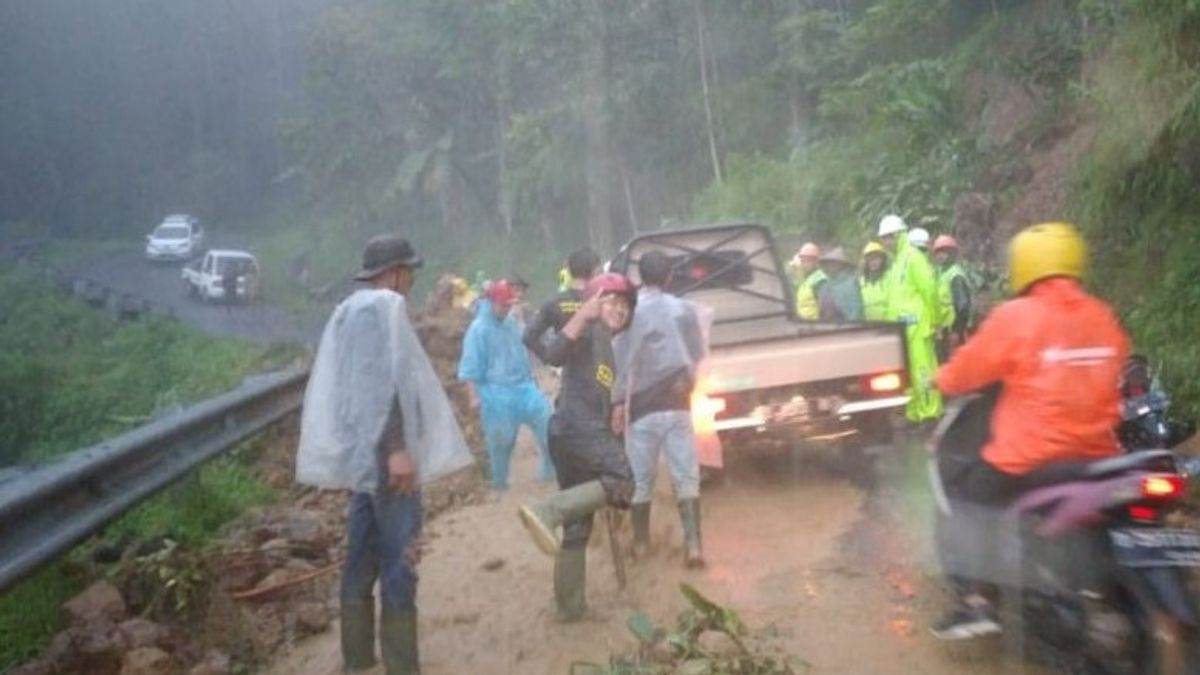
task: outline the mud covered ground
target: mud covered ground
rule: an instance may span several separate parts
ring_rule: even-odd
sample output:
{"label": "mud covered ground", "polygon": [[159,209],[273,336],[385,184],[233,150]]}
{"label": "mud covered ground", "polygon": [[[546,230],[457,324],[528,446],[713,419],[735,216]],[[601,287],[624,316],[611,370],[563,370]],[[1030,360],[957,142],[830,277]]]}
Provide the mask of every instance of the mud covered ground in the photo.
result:
{"label": "mud covered ground", "polygon": [[[567,674],[574,662],[605,662],[612,653],[629,652],[635,643],[624,624],[631,612],[644,611],[659,625],[670,624],[686,603],[677,590],[680,581],[691,583],[717,601],[737,609],[756,634],[775,648],[810,661],[810,672],[851,675],[1043,673],[1034,666],[1005,660],[998,641],[948,649],[928,636],[927,625],[939,614],[942,598],[927,551],[928,512],[919,447],[911,442],[883,465],[881,484],[870,495],[842,479],[818,457],[793,465],[784,458],[740,463],[721,484],[707,487],[702,501],[708,568],[699,572],[682,569],[678,518],[663,476],[652,514],[652,533],[658,545],[649,558],[628,565],[628,588],[618,589],[604,528],[598,527],[588,554],[588,595],[594,616],[581,624],[565,625],[555,622],[551,592],[552,562],[533,547],[515,516],[517,505],[552,489],[533,480],[536,458],[525,442],[514,465],[514,490],[447,513],[428,525],[428,546],[420,568],[421,658],[426,675],[495,674]],[[327,633],[299,643],[267,670],[274,675],[333,675],[341,670],[336,627]]]}

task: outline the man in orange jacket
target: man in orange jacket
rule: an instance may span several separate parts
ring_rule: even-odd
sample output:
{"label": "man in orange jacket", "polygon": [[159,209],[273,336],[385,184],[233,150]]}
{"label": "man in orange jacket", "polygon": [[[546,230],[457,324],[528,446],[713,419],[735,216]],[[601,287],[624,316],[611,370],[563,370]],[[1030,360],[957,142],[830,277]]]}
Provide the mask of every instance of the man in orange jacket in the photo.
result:
{"label": "man in orange jacket", "polygon": [[[1009,284],[1018,297],[996,308],[973,335],[936,374],[936,386],[947,395],[962,395],[1000,384],[1002,389],[991,419],[991,435],[979,460],[966,469],[957,482],[958,496],[966,502],[995,507],[1006,505],[1021,492],[1025,475],[1052,462],[1099,459],[1120,452],[1114,432],[1119,420],[1119,378],[1129,351],[1129,339],[1109,305],[1085,292],[1080,283],[1087,261],[1086,245],[1078,231],[1067,223],[1047,223],[1026,228],[1013,239],[1009,248]],[[964,596],[965,604],[933,631],[942,639],[961,639],[999,632],[982,595],[976,592]]]}

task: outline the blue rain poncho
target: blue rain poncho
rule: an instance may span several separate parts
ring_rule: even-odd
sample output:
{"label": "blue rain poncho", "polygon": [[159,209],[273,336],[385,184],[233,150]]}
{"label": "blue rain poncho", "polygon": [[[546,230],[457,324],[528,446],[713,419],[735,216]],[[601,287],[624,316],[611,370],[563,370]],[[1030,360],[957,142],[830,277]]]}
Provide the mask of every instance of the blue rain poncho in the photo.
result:
{"label": "blue rain poncho", "polygon": [[344,489],[373,494],[381,483],[381,459],[379,445],[394,402],[398,403],[403,422],[405,446],[416,466],[418,482],[424,484],[470,465],[472,458],[447,397],[409,320],[404,297],[389,290],[361,290],[354,293],[335,309],[324,330],[305,394],[296,472],[297,482],[327,489]]}
{"label": "blue rain poncho", "polygon": [[492,486],[497,489],[507,489],[510,459],[520,426],[525,423],[532,429],[541,451],[540,477],[544,480],[552,480],[554,472],[547,450],[548,423],[552,412],[549,402],[534,382],[529,355],[522,340],[523,327],[511,317],[497,318],[488,304],[480,310],[466,333],[458,373],[459,379],[473,383],[481,401],[481,420],[492,470]]}

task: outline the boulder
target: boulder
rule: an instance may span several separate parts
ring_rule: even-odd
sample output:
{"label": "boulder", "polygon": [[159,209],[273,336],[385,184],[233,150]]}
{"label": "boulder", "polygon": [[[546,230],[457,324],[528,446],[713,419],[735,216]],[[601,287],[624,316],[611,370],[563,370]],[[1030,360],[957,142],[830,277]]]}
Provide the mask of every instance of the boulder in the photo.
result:
{"label": "boulder", "polygon": [[127,614],[127,607],[119,590],[108,581],[102,580],[96,582],[64,604],[63,608],[68,617],[69,623],[79,625],[106,621],[119,623]]}
{"label": "boulder", "polygon": [[169,636],[166,628],[154,622],[141,618],[133,618],[119,624],[118,631],[126,648],[130,650],[156,646],[163,642]]}
{"label": "boulder", "polygon": [[188,671],[188,675],[230,675],[231,671],[230,659],[228,655],[218,650],[213,650],[207,653],[203,661],[193,667]]}
{"label": "boulder", "polygon": [[155,647],[145,647],[130,651],[126,654],[119,675],[165,675],[174,671],[170,656],[162,650]]}

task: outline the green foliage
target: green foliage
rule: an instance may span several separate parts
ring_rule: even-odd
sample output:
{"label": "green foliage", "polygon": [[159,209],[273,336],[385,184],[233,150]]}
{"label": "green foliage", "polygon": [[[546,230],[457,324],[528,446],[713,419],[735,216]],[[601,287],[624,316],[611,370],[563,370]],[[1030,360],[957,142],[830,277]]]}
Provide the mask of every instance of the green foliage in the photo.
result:
{"label": "green foliage", "polygon": [[152,412],[177,406],[232,388],[266,353],[232,340],[215,340],[164,319],[122,324],[77,302],[53,295],[38,282],[19,273],[0,274],[0,300],[7,309],[0,323],[0,434],[6,441],[0,463],[42,459],[109,437],[147,419]]}
{"label": "green foliage", "polygon": [[60,627],[60,604],[83,587],[76,568],[68,562],[59,561],[41,570],[24,582],[0,595],[0,634],[4,635],[4,640],[0,640],[0,673],[8,669],[34,656]]}
{"label": "green foliage", "polygon": [[[639,611],[629,617],[626,624],[639,642],[639,652],[633,656],[613,656],[607,665],[580,662],[572,665],[572,675],[667,675],[673,673],[694,673],[698,675],[794,675],[798,672],[807,672],[811,665],[801,659],[789,656],[766,656],[757,653],[744,642],[750,631],[735,610],[716,604],[688,583],[680,583],[680,590],[690,606],[680,614],[674,630],[656,627],[647,615]],[[713,652],[702,642],[701,635],[719,633],[732,644],[732,649]]]}
{"label": "green foliage", "polygon": [[[6,438],[4,464],[42,459],[110,437],[146,420],[153,411],[183,404],[230,389],[255,367],[275,367],[292,355],[285,350],[263,350],[227,340],[212,339],[172,322],[156,321],[139,324],[116,323],[103,314],[74,301],[56,296],[35,280],[16,272],[0,273],[0,301],[7,310],[0,320],[0,437]],[[79,590],[94,570],[88,553],[95,547],[122,547],[164,538],[179,545],[169,552],[136,563],[157,575],[167,569],[149,610],[162,615],[194,608],[199,581],[195,569],[183,564],[220,526],[250,506],[270,499],[273,493],[247,465],[257,446],[253,445],[209,463],[180,484],[147,501],[107,528],[100,541],[84,546],[0,597],[0,671],[29,657],[59,628],[61,603]]]}
{"label": "green foliage", "polygon": [[1190,55],[1186,44],[1194,38],[1179,34],[1180,26],[1200,17],[1187,3],[1129,2],[1118,9],[1107,49],[1097,63],[1084,99],[1096,113],[1096,141],[1076,169],[1071,200],[1072,216],[1087,228],[1093,251],[1093,268],[1105,271],[1093,277],[1100,293],[1115,300],[1135,341],[1135,349],[1163,367],[1164,382],[1185,414],[1200,415],[1200,353],[1193,338],[1194,318],[1200,310],[1200,266],[1193,252],[1200,243],[1200,199],[1194,191],[1200,167],[1200,55]]}

